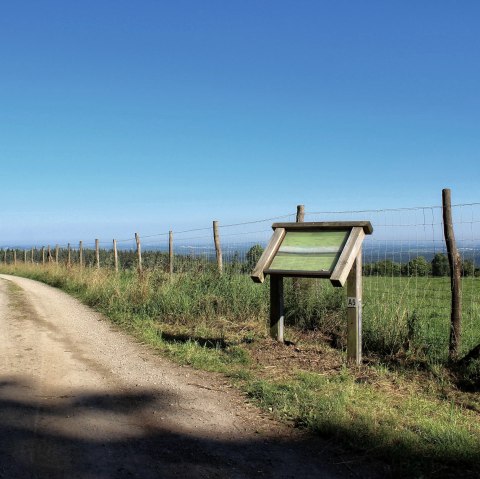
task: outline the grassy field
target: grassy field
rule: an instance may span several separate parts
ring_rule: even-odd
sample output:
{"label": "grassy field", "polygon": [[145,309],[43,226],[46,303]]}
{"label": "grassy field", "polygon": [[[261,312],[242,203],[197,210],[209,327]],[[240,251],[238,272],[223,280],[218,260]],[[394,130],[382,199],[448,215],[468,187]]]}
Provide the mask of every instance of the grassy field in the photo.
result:
{"label": "grassy field", "polygon": [[[367,277],[364,286],[364,322],[365,364],[360,367],[346,367],[343,349],[345,322],[345,291],[331,288],[327,281],[300,281],[300,288],[292,288],[291,281],[286,280],[287,337],[293,344],[285,347],[266,338],[269,301],[268,281],[263,285],[254,284],[246,275],[178,274],[171,278],[160,271],[147,271],[141,276],[131,270],[117,274],[107,270],[32,266],[2,267],[2,272],[31,277],[63,289],[103,313],[132,334],[174,360],[200,368],[225,374],[254,401],[277,417],[331,438],[337,439],[361,455],[380,457],[390,464],[393,475],[408,477],[450,477],[460,469],[464,477],[477,477],[480,473],[480,402],[478,393],[462,388],[461,384],[480,385],[480,367],[474,364],[469,372],[470,383],[460,381],[443,363],[448,336],[448,281],[444,279]],[[480,341],[478,318],[478,279],[466,279],[464,286],[465,334],[471,346]]]}

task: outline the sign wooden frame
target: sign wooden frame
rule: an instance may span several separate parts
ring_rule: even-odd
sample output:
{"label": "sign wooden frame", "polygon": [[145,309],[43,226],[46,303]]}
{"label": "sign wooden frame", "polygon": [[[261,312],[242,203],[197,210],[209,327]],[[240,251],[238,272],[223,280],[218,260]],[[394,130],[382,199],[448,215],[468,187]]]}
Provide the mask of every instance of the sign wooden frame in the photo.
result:
{"label": "sign wooden frame", "polygon": [[[283,343],[284,321],[283,277],[325,278],[330,280],[333,286],[342,287],[347,282],[347,357],[349,361],[357,364],[361,363],[362,300],[362,246],[365,235],[373,233],[373,227],[369,221],[357,221],[353,222],[318,222],[296,223],[274,223],[272,227],[274,232],[270,241],[260,258],[251,275],[254,282],[263,283],[266,275],[270,275],[270,336]],[[289,232],[295,232],[297,241],[302,232],[310,234],[309,238],[321,235],[326,232],[338,232],[336,245],[331,248],[292,246],[282,248],[282,244]],[[315,261],[274,261],[277,256],[293,256],[297,254],[308,256],[318,257],[326,251],[330,258],[322,264],[329,267],[316,269],[312,267]],[[299,264],[303,265],[304,269],[295,267]],[[279,268],[278,264],[287,266]]]}

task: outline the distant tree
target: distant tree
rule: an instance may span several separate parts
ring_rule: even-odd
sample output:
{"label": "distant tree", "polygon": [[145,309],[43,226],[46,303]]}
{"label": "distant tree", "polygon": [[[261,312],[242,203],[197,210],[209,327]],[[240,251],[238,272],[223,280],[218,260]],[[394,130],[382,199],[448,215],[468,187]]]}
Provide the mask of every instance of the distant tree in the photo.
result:
{"label": "distant tree", "polygon": [[461,272],[462,276],[474,276],[475,274],[475,266],[473,261],[471,260],[463,260],[462,263],[461,268]]}
{"label": "distant tree", "polygon": [[432,274],[434,276],[449,276],[450,270],[448,259],[446,255],[441,253],[437,253],[434,257],[431,262]]}
{"label": "distant tree", "polygon": [[428,276],[431,271],[431,265],[423,256],[419,256],[409,261],[405,266],[404,264],[404,269],[403,273],[408,276]]}
{"label": "distant tree", "polygon": [[250,272],[255,266],[258,261],[264,250],[262,246],[258,244],[253,245],[248,251],[246,255],[246,261],[245,268],[247,272]]}

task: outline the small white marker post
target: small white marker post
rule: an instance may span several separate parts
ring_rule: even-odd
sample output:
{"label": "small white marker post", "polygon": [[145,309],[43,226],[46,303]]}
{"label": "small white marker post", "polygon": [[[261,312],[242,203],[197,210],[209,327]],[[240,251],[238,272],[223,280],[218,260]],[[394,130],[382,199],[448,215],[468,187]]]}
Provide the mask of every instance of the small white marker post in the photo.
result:
{"label": "small white marker post", "polygon": [[347,361],[358,365],[361,364],[362,352],[361,346],[362,344],[362,251],[360,248],[347,279],[347,307],[348,311],[347,334]]}

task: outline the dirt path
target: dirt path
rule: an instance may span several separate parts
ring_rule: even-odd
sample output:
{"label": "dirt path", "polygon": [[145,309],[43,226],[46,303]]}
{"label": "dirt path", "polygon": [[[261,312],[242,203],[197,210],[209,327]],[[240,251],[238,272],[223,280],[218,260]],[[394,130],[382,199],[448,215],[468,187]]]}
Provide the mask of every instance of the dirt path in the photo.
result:
{"label": "dirt path", "polygon": [[365,477],[366,473],[352,475],[352,468],[340,463],[344,460],[329,450],[329,444],[311,438],[271,420],[246,402],[242,396],[217,377],[172,364],[117,330],[106,320],[63,292],[28,279],[0,275],[0,478],[248,478],[257,477],[294,478]]}

